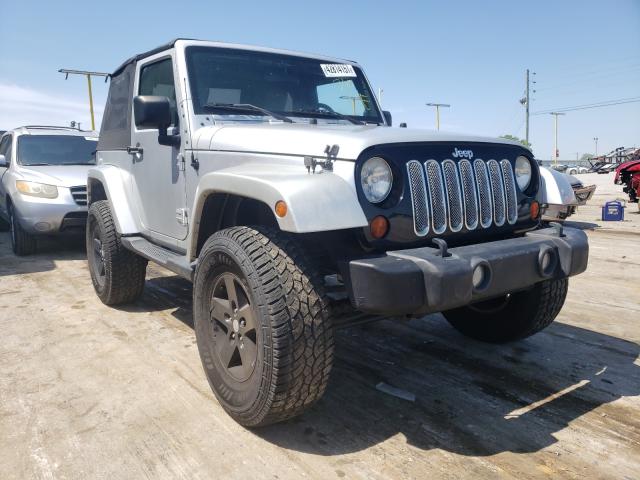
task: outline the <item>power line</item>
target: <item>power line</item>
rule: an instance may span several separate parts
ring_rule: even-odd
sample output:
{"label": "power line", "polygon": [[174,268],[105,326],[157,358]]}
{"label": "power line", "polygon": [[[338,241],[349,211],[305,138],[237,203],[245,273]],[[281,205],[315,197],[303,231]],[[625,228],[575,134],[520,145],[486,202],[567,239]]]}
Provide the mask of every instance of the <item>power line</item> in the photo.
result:
{"label": "power line", "polygon": [[587,109],[604,107],[623,104],[640,102],[640,97],[631,97],[629,98],[599,102],[591,104],[577,105],[577,106],[558,108],[554,109],[535,112],[530,115],[536,115],[549,114],[555,112],[564,112]]}
{"label": "power line", "polygon": [[[598,75],[586,76],[568,81],[557,83],[553,83],[549,84],[545,82],[541,82],[542,87],[537,89],[539,91],[553,91],[564,90],[572,88],[589,86],[592,87],[596,84],[605,84],[627,82],[633,82],[634,77],[631,71],[627,73],[616,72],[604,73]],[[640,65],[634,68],[639,69]]]}

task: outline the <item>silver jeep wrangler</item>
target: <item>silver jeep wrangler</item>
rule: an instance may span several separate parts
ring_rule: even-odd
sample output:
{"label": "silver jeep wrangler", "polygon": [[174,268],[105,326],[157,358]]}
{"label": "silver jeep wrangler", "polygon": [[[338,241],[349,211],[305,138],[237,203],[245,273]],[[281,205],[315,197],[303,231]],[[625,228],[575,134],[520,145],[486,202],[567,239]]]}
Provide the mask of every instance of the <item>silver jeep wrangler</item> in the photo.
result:
{"label": "silver jeep wrangler", "polygon": [[87,241],[91,279],[102,302],[111,305],[135,301],[143,290],[148,259],[193,281],[194,328],[203,366],[211,387],[225,410],[243,426],[262,426],[298,415],[320,398],[326,388],[333,361],[333,328],[352,322],[385,317],[418,317],[440,310],[454,327],[470,337],[489,342],[509,342],[529,336],[548,326],[560,311],[567,293],[568,277],[586,270],[589,246],[584,232],[559,226],[540,228],[540,171],[530,151],[510,141],[391,127],[391,114],[382,111],[360,66],[352,61],[257,47],[190,40],[178,40],[128,60],[113,73],[98,146],[96,167],[89,171]]}

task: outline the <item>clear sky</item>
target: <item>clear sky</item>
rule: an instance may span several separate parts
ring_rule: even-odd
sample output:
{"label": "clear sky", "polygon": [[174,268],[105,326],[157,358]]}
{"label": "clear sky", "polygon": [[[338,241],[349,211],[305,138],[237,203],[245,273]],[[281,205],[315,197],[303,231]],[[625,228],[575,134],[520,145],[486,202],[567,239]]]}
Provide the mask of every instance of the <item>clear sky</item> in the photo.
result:
{"label": "clear sky", "polygon": [[[0,130],[27,123],[67,123],[74,119],[89,127],[86,81],[80,77],[65,79],[56,70],[66,68],[111,71],[130,55],[147,50],[176,37],[184,37],[254,44],[326,54],[357,60],[363,65],[374,88],[383,88],[382,105],[393,113],[394,123],[407,122],[412,127],[435,129],[434,111],[423,105],[427,102],[449,103],[452,107],[441,112],[441,129],[495,136],[505,134],[524,136],[524,111],[518,100],[523,96],[525,68],[537,72],[532,112],[640,96],[640,0],[532,1],[337,1],[155,1],[0,1]],[[571,159],[594,150],[594,136],[599,138],[599,154],[619,146],[640,146],[640,102],[571,112],[560,118],[559,137],[560,159]],[[530,139],[537,158],[550,158],[553,148],[553,118],[548,114],[532,116]],[[94,89],[98,123],[106,96],[107,85],[96,79]]]}

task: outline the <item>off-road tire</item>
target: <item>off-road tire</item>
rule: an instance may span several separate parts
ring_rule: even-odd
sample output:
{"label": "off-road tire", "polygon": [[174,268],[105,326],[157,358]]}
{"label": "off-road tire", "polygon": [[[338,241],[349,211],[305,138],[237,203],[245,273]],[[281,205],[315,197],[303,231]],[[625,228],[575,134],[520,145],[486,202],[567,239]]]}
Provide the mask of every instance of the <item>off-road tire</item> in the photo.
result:
{"label": "off-road tire", "polygon": [[482,341],[493,343],[505,343],[526,338],[544,329],[552,323],[562,308],[566,297],[568,286],[568,279],[564,279],[543,281],[524,291],[513,293],[501,299],[491,300],[443,312],[443,314],[452,326],[466,336]]}
{"label": "off-road tire", "polygon": [[[194,326],[200,355],[210,386],[226,412],[240,424],[250,427],[258,427],[282,421],[301,414],[322,396],[326,388],[333,362],[334,344],[329,300],[325,296],[324,279],[306,252],[292,235],[261,227],[234,227],[217,232],[206,241],[199,256],[194,283]],[[251,304],[256,326],[256,358],[249,376],[243,382],[234,378],[217,353],[216,342],[226,341],[224,330],[216,325],[215,314],[214,288],[223,276],[230,274],[240,282]]]}
{"label": "off-road tire", "polygon": [[[123,247],[113,219],[108,201],[102,200],[94,203],[89,207],[86,232],[86,244],[89,270],[94,288],[101,301],[107,305],[114,305],[130,303],[139,298],[144,288],[147,260]],[[96,249],[96,238],[101,242],[104,271],[101,275]]]}
{"label": "off-road tire", "polygon": [[28,233],[23,229],[15,215],[14,209],[12,205],[9,205],[9,218],[11,242],[13,252],[18,256],[27,256],[35,253],[37,248],[36,238],[32,235]]}

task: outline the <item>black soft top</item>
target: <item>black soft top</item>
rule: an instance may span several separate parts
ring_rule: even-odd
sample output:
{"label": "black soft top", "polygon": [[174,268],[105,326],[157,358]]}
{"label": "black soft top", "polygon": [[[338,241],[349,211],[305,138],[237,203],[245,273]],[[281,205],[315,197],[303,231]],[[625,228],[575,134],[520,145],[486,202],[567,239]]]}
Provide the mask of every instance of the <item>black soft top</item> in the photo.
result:
{"label": "black soft top", "polygon": [[169,49],[173,48],[178,40],[191,40],[189,39],[177,38],[165,44],[143,53],[138,54],[128,59],[115,70],[110,76],[110,86],[102,121],[97,151],[124,150],[131,145],[132,105],[133,91],[136,63],[142,59]]}
{"label": "black soft top", "polygon": [[130,64],[134,64],[140,60],[153,55],[174,47],[176,42],[180,40],[195,40],[197,39],[183,38],[176,38],[167,43],[154,48],[150,50],[133,56],[128,59],[119,66],[111,75],[112,77],[118,75]]}

